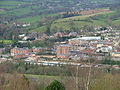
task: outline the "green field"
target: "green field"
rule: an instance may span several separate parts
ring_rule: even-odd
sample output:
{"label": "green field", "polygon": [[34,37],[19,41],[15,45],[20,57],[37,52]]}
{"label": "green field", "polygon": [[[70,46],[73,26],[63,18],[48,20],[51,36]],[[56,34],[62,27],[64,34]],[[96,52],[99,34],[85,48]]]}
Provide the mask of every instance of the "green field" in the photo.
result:
{"label": "green field", "polygon": [[[68,18],[60,19],[57,20],[53,22],[51,29],[52,27],[52,29],[56,27],[58,28],[62,28],[61,27],[65,30],[70,30],[71,25],[70,22],[73,21],[74,25],[74,27],[80,28],[79,29],[85,25],[89,25],[89,26],[93,25],[104,26],[108,26],[107,22],[106,21],[107,18],[115,13],[115,11],[110,11],[108,12],[104,12],[90,15],[80,16],[76,16]],[[91,19],[91,17],[94,17],[97,16],[97,19],[95,20]],[[113,21],[110,23],[116,23],[114,22],[118,23],[119,21],[118,19],[117,21]]]}
{"label": "green field", "polygon": [[6,44],[10,44],[14,42],[11,40],[0,40],[0,43]]}
{"label": "green field", "polygon": [[0,1],[0,5],[16,5],[27,4],[25,2],[17,1]]}
{"label": "green field", "polygon": [[29,23],[33,23],[33,24],[39,21],[41,21],[39,20],[43,17],[51,16],[52,17],[59,15],[57,14],[49,14],[47,15],[40,15],[29,17],[24,18],[20,19],[17,19],[17,22],[22,22]]}
{"label": "green field", "polygon": [[18,7],[19,6],[0,6],[0,8],[6,9],[10,9]]}
{"label": "green field", "polygon": [[89,15],[80,16],[76,16],[67,18],[61,19],[56,20],[55,22],[59,23],[60,22],[64,22],[70,20],[83,20],[92,16],[99,15],[104,15],[105,17],[114,13],[116,12],[112,11],[109,11],[107,12],[103,12]]}
{"label": "green field", "polygon": [[29,8],[19,8],[21,9],[17,9],[12,11],[7,11],[6,12],[4,11],[0,13],[3,14],[7,16],[13,15],[20,16],[28,13],[32,10]]}
{"label": "green field", "polygon": [[120,18],[118,18],[118,19],[113,21],[112,23],[115,25],[120,25]]}
{"label": "green field", "polygon": [[[89,90],[119,90],[120,88],[119,83],[120,85],[120,81],[119,74],[114,74],[116,75],[112,74],[108,74],[109,73],[105,74],[96,74],[96,76],[91,77],[90,80]],[[72,90],[70,88],[75,89],[75,81],[76,79],[75,78],[77,77],[73,76],[55,76],[39,75],[27,75],[27,74],[25,75],[29,78],[33,78],[37,80],[39,84],[40,82],[46,82],[45,85],[46,86],[54,80],[62,81],[62,82],[65,86],[67,90],[70,90],[68,89]],[[79,83],[78,87],[79,86],[83,84],[81,83],[85,83],[88,81],[85,81],[85,77],[79,77],[77,78]],[[43,83],[41,83],[42,86]]]}
{"label": "green field", "polygon": [[39,79],[42,78],[46,78],[58,80],[61,78],[58,76],[54,76],[42,75],[35,75],[27,74],[23,74],[29,78],[31,77]]}
{"label": "green field", "polygon": [[[0,9],[1,7],[0,13],[1,17],[5,19],[10,20],[12,22],[25,23],[29,23],[32,25],[29,27],[24,28],[30,31],[30,32],[35,31],[40,32],[44,32],[46,30],[46,26],[42,26],[38,27],[39,21],[44,17],[51,16],[53,17],[59,15],[56,13],[51,14],[51,13],[48,8],[47,9],[47,4],[46,6],[38,4],[39,3],[44,2],[44,4],[49,3],[55,3],[60,2],[62,1],[54,0],[55,1],[51,0],[49,2],[46,0],[30,0],[16,1],[10,0],[8,1],[0,1]],[[118,12],[114,11],[107,11],[109,12],[104,12],[88,15],[81,16],[77,16],[66,18],[62,18],[57,20],[52,23],[51,27],[50,27],[53,31],[58,29],[61,30],[70,30],[72,26],[73,27],[78,28],[76,29],[81,30],[84,25],[93,26],[95,25],[100,26],[107,26],[111,24],[112,25],[119,25],[120,23],[120,18],[114,19],[116,20],[111,20],[108,22],[109,17]],[[113,0],[109,0],[109,3],[108,0],[100,0],[102,1],[97,0],[93,0],[90,2],[97,3],[106,3],[110,4],[114,1]],[[65,8],[64,4],[57,7],[64,9]],[[74,0],[68,0],[70,1],[65,1],[68,2],[74,3]],[[85,2],[84,1],[79,5],[82,5],[87,2]],[[49,11],[49,13],[44,14],[44,12],[48,12]],[[72,20],[73,24],[73,25],[70,24]],[[95,17],[96,17],[96,19],[92,19]],[[33,1],[34,3],[32,6]],[[116,2],[115,0],[114,4]]]}
{"label": "green field", "polygon": [[[89,15],[81,16],[76,16],[67,18],[59,19],[54,21],[51,26],[51,30],[61,29],[66,30],[70,30],[71,26],[71,24],[70,25],[71,21],[72,21],[74,25],[72,25],[73,26],[76,28],[78,28],[80,30],[84,25],[93,26],[95,25],[100,26],[108,26],[108,24],[115,25],[119,25],[120,23],[119,17],[117,20],[111,20],[107,22],[108,18],[116,13],[116,11],[109,11],[107,12],[103,12]],[[38,17],[39,19],[39,21],[41,17],[37,16],[37,17],[28,18],[22,19],[24,20],[20,20],[18,21],[28,22],[32,22],[34,23],[38,21]],[[38,27],[30,31],[33,31],[42,32],[46,30],[46,26],[41,26],[43,27]],[[92,17],[96,17],[96,19],[92,19]]]}

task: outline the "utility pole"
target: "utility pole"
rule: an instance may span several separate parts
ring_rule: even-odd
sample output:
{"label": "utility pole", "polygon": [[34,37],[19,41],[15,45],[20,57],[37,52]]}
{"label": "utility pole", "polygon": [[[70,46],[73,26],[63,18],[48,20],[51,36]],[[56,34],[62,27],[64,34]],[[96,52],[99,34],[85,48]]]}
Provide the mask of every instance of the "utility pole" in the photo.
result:
{"label": "utility pole", "polygon": [[[88,58],[89,62],[89,66],[90,64],[88,75],[87,79],[86,90],[89,90],[90,82],[92,69],[91,60],[89,59]],[[91,56],[93,55],[89,54],[90,58],[91,58]]]}
{"label": "utility pole", "polygon": [[88,75],[87,80],[86,90],[89,90],[90,81],[92,69],[92,66],[89,59],[89,64],[90,66]]}
{"label": "utility pole", "polygon": [[76,74],[76,83],[75,81],[76,85],[76,90],[79,90],[78,85],[78,78],[79,70],[79,66],[77,64],[76,71],[77,69]]}

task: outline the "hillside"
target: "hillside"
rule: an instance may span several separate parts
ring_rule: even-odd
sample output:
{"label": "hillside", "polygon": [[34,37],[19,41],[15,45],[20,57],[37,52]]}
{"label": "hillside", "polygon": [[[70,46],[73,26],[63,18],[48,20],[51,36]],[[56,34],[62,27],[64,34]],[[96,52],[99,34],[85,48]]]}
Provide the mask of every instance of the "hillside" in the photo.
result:
{"label": "hillside", "polygon": [[[50,29],[51,27],[51,31],[56,32],[56,31],[65,30],[78,30],[78,31],[86,28],[83,27],[89,26],[87,27],[102,26],[104,27],[109,26],[116,26],[118,25],[119,27],[120,23],[120,19],[118,16],[117,18],[115,17],[113,16],[115,16],[117,12],[115,11],[108,11],[106,12],[101,12],[88,15],[84,15],[76,16],[65,18],[61,18],[54,21],[52,23]],[[46,26],[43,26],[39,27],[33,30],[34,31],[35,31],[39,32],[44,31]],[[113,17],[115,18],[111,19],[111,17]]]}
{"label": "hillside", "polygon": [[[30,23],[31,25],[30,27],[24,28],[31,31],[40,31],[38,32],[45,31],[46,29],[46,25],[38,26],[39,23],[43,18],[50,17],[57,19],[59,19],[53,22],[52,21],[51,29],[61,28],[62,26],[63,30],[68,30],[71,28],[69,24],[68,23],[69,20],[68,20],[65,22],[63,22],[60,15],[59,14],[59,13],[64,12],[72,12],[88,10],[92,9],[101,8],[106,8],[110,7],[119,6],[120,3],[119,0],[79,0],[81,1],[77,0],[29,0],[1,0],[0,3],[0,23],[8,23],[8,25]],[[102,17],[101,20],[92,20],[89,15],[86,15],[85,18],[79,21],[73,20],[74,23],[77,29],[79,29],[84,25],[107,25],[106,20],[103,19],[107,19],[109,18]],[[119,17],[117,17],[117,19],[111,21],[111,24],[115,25],[120,23]],[[77,18],[77,16],[81,19],[84,16],[78,15],[76,16],[72,18]],[[108,14],[111,14],[111,12],[107,12],[103,14],[107,17]],[[57,22],[60,20],[62,22]],[[91,20],[86,20],[86,19],[90,19]],[[107,15],[104,14],[108,13],[107,14]],[[92,16],[96,16],[96,15],[94,15]],[[99,17],[98,17],[96,18],[101,18]],[[114,9],[113,12],[115,11]]]}
{"label": "hillside", "polygon": [[14,20],[34,16],[40,15],[51,14],[59,12],[68,11],[76,11],[88,9],[108,7],[111,5],[114,5],[119,3],[119,0],[79,0],[81,1],[77,0],[66,0],[68,1],[64,0],[29,0],[31,1],[27,0],[3,0],[3,1],[1,0],[0,3],[0,16],[1,18],[5,18],[9,20]]}

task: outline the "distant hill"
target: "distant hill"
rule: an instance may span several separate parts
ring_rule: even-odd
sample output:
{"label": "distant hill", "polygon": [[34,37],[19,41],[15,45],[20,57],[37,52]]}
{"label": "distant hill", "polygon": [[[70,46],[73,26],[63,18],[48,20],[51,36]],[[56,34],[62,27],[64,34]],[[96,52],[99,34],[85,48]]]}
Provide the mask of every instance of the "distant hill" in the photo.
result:
{"label": "distant hill", "polygon": [[[93,9],[100,8],[107,8],[111,7],[113,8],[118,6],[119,9],[120,4],[120,0],[0,0],[0,23],[7,22],[11,23],[10,24],[14,22],[26,23],[30,23],[34,26],[31,27],[36,27],[36,24],[40,21],[42,17],[51,16],[59,16],[57,15],[61,12],[73,12]],[[38,30],[42,28],[43,29],[46,27],[38,27],[37,31]],[[120,15],[116,14],[117,18],[119,18]],[[117,19],[118,20],[113,23],[117,23],[120,21]],[[85,21],[81,21],[79,22],[86,23]],[[103,23],[99,21],[99,24],[101,24]],[[94,21],[96,22],[95,19]],[[86,22],[89,23],[91,22]]]}

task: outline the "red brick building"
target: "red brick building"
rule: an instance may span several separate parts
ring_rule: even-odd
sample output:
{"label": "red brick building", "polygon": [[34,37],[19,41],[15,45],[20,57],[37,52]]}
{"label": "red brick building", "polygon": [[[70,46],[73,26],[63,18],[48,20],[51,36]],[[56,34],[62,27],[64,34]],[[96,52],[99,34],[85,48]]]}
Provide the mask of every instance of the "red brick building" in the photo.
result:
{"label": "red brick building", "polygon": [[19,58],[23,58],[27,57],[32,54],[38,53],[39,52],[43,50],[40,48],[35,48],[35,47],[31,49],[27,48],[20,48],[16,47],[12,49],[11,50],[11,56],[13,56],[13,57],[18,59]]}
{"label": "red brick building", "polygon": [[14,58],[24,58],[28,56],[32,50],[27,48],[20,48],[14,47],[16,48],[11,49],[11,56],[14,56]]}
{"label": "red brick building", "polygon": [[62,45],[58,45],[56,49],[57,58],[65,59],[68,58],[70,54],[69,49],[69,45],[64,45],[66,44]]}

